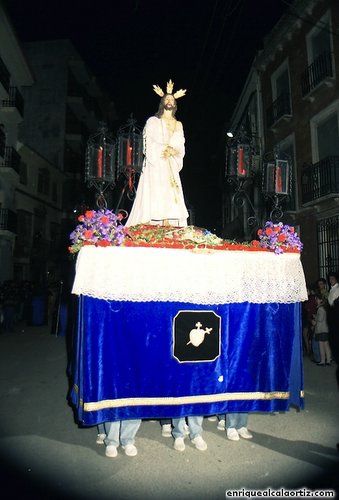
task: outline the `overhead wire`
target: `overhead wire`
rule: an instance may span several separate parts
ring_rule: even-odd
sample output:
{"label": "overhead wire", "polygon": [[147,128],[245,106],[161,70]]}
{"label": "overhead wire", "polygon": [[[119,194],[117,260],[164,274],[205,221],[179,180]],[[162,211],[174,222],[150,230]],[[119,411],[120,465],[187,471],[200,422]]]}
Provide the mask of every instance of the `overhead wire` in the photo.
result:
{"label": "overhead wire", "polygon": [[[215,67],[215,58],[222,45],[223,37],[227,21],[232,15],[244,0],[232,0],[228,2],[223,2],[221,13],[219,7],[219,0],[216,0],[214,4],[213,8],[205,34],[203,44],[198,61],[192,86],[190,88],[190,95],[195,96],[206,96],[210,92],[206,90],[207,82],[212,82],[215,78],[216,71],[212,68]],[[221,25],[218,26],[217,36],[213,38],[212,33],[213,28],[216,28],[216,18],[222,19]],[[185,109],[185,115],[187,112],[187,106]],[[201,72],[203,76],[200,78]]]}
{"label": "overhead wire", "polygon": [[235,4],[236,5],[232,6],[233,0],[230,1],[232,2],[228,2],[224,5],[224,9],[221,16],[222,18],[222,22],[219,28],[218,34],[214,43],[213,50],[209,55],[208,61],[207,68],[204,68],[204,77],[200,85],[201,94],[205,93],[206,83],[210,78],[210,74],[215,63],[215,59],[219,49],[222,43],[226,23],[236,9],[243,0],[235,0]]}
{"label": "overhead wire", "polygon": [[[233,21],[231,26],[231,30],[228,32],[228,36],[226,40],[226,43],[222,49],[222,57],[219,59],[216,71],[214,71],[214,76],[213,83],[215,87],[219,81],[219,76],[226,66],[226,62],[229,57],[230,52],[235,41],[236,36],[239,25],[241,20],[241,16],[243,11],[244,5],[244,1],[242,0],[237,2],[236,6],[238,10],[234,20]],[[233,9],[232,14],[236,11]]]}
{"label": "overhead wire", "polygon": [[193,82],[197,82],[197,76],[200,70],[200,69],[204,55],[206,51],[208,40],[214,20],[218,3],[219,3],[219,0],[215,0],[215,1],[212,14],[209,23],[204,39],[203,45],[200,54],[197,64],[195,72],[195,76],[193,78]]}

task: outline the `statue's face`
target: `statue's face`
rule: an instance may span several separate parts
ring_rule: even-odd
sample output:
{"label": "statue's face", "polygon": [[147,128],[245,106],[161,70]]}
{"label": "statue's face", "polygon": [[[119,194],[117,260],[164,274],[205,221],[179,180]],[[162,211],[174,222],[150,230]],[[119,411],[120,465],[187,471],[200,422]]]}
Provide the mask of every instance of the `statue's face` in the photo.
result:
{"label": "statue's face", "polygon": [[167,95],[164,100],[164,108],[167,110],[171,110],[175,108],[175,100],[173,96],[171,95]]}

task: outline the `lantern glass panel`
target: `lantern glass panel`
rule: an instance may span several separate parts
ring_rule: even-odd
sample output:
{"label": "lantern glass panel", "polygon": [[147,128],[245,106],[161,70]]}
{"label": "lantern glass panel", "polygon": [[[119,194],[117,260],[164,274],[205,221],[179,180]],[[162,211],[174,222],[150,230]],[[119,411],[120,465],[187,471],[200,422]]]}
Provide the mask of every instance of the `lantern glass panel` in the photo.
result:
{"label": "lantern glass panel", "polygon": [[226,176],[236,176],[237,174],[237,147],[234,145],[227,147],[226,166]]}
{"label": "lantern glass panel", "polygon": [[250,146],[247,144],[238,144],[237,149],[237,173],[238,177],[246,177],[249,175],[250,167]]}
{"label": "lantern glass panel", "polygon": [[239,177],[243,178],[249,176],[251,164],[251,150],[249,144],[233,144],[227,147],[226,168],[226,175],[228,176]]}
{"label": "lantern glass panel", "polygon": [[275,162],[271,161],[273,162],[269,162],[264,165],[264,173],[265,177],[264,184],[264,192],[269,193],[274,193],[275,191]]}
{"label": "lantern glass panel", "polygon": [[278,159],[277,161],[276,159],[276,166],[275,189],[275,193],[278,194],[288,194],[289,192],[289,164],[287,160],[282,160]]}
{"label": "lantern glass panel", "polygon": [[122,173],[129,169],[132,169],[138,172],[141,172],[143,163],[143,137],[141,134],[132,133],[128,134],[121,134],[118,139],[118,172]]}
{"label": "lantern glass panel", "polygon": [[107,143],[103,142],[103,144],[91,143],[87,145],[86,164],[86,170],[85,172],[86,180],[101,180],[107,182],[115,182],[115,148],[113,143]]}
{"label": "lantern glass panel", "polygon": [[285,160],[276,159],[264,164],[264,192],[271,194],[276,194],[289,195],[289,162]]}

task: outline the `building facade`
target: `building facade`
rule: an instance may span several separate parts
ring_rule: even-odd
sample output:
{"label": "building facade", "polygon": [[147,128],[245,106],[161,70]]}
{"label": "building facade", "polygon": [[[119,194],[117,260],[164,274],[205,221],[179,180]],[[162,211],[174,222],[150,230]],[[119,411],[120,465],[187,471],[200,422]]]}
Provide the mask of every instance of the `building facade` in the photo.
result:
{"label": "building facade", "polygon": [[0,7],[0,207],[0,256],[1,260],[0,283],[6,279],[27,280],[45,285],[51,275],[56,279],[64,279],[69,272],[70,263],[67,252],[68,238],[76,223],[76,212],[89,195],[84,180],[86,144],[91,134],[95,133],[104,121],[109,128],[116,117],[114,103],[98,84],[94,75],[69,40],[40,41],[20,45],[6,12]]}
{"label": "building facade", "polygon": [[[307,281],[312,283],[319,277],[326,277],[329,271],[339,271],[339,48],[339,36],[336,28],[339,24],[339,3],[335,0],[295,0],[287,11],[264,41],[264,48],[256,55],[247,83],[252,81],[252,107],[256,111],[251,115],[248,94],[243,92],[232,118],[232,127],[248,126],[249,116],[253,117],[252,127],[260,142],[260,178],[265,161],[265,156],[271,151],[289,158],[292,173],[291,194],[284,208],[283,222],[289,223],[297,227],[304,246],[302,260]],[[267,214],[267,205],[258,199],[255,205],[259,212]],[[258,184],[257,195],[261,191]]]}
{"label": "building facade", "polygon": [[[53,40],[24,43],[25,54],[35,77],[35,84],[24,93],[27,113],[27,118],[20,127],[20,140],[30,149],[35,151],[52,166],[47,170],[39,166],[38,176],[40,187],[40,195],[44,197],[45,207],[47,202],[53,205],[54,213],[59,213],[58,224],[54,217],[48,219],[47,212],[42,225],[41,217],[34,226],[32,238],[36,245],[40,237],[46,244],[41,244],[37,256],[42,271],[40,277],[45,273],[68,275],[68,237],[75,225],[80,205],[86,204],[86,199],[89,195],[84,179],[86,144],[91,134],[95,133],[104,121],[109,129],[116,118],[114,103],[98,84],[94,75],[69,40]],[[37,267],[32,263],[31,270]]]}
{"label": "building facade", "polygon": [[0,282],[13,278],[15,262],[14,256],[15,252],[16,238],[18,231],[18,224],[16,200],[16,190],[20,183],[20,171],[21,159],[18,147],[19,126],[24,119],[24,107],[23,88],[30,88],[34,83],[34,78],[6,12],[0,3],[0,263]]}

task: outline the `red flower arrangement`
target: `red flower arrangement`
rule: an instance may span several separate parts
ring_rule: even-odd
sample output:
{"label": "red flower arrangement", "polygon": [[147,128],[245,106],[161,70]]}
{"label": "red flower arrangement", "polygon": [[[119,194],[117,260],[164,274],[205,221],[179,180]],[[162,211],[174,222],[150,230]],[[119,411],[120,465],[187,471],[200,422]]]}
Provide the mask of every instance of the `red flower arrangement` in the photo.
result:
{"label": "red flower arrangement", "polygon": [[[205,249],[237,251],[272,251],[269,247],[264,245],[258,240],[240,243],[233,240],[227,240],[220,238],[208,230],[191,226],[180,228],[169,226],[157,226],[144,224],[128,227],[122,246],[135,247],[169,248],[186,249]],[[286,248],[285,251],[294,251],[296,250]],[[274,228],[268,232],[274,234]],[[283,235],[279,237],[282,242]]]}

